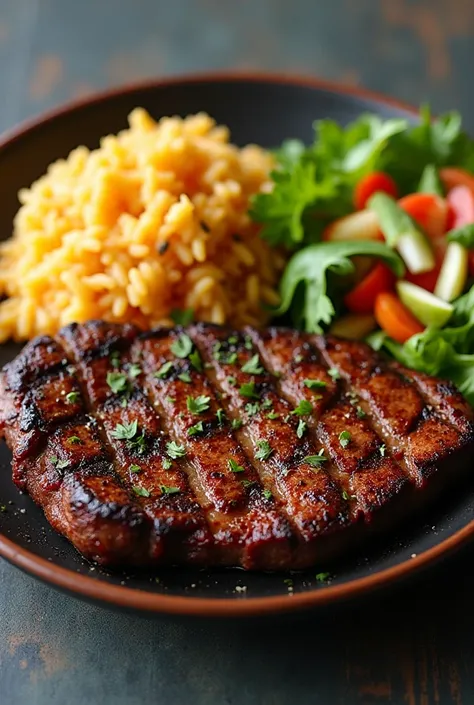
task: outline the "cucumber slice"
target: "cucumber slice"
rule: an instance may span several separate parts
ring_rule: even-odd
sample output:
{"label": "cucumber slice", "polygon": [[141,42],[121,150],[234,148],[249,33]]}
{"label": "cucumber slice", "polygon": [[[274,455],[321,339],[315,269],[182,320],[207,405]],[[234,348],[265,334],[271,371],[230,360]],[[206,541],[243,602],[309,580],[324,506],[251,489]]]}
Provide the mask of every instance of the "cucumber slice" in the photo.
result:
{"label": "cucumber slice", "polygon": [[330,333],[338,337],[350,340],[362,340],[370,333],[378,327],[374,317],[370,314],[348,314],[341,317],[333,323],[330,329]]}
{"label": "cucumber slice", "polygon": [[452,301],[462,294],[468,277],[468,250],[456,242],[449,242],[435,289],[434,294],[441,299],[448,302]]}
{"label": "cucumber slice", "polygon": [[396,247],[406,265],[408,270],[413,274],[420,274],[433,270],[436,265],[434,253],[428,240],[422,232],[417,230],[411,230],[411,231],[400,235],[397,242]]}
{"label": "cucumber slice", "polygon": [[453,312],[453,306],[445,301],[435,296],[421,287],[406,281],[399,281],[396,286],[397,292],[401,301],[414,315],[420,322],[427,326],[438,328],[443,327],[449,320]]}

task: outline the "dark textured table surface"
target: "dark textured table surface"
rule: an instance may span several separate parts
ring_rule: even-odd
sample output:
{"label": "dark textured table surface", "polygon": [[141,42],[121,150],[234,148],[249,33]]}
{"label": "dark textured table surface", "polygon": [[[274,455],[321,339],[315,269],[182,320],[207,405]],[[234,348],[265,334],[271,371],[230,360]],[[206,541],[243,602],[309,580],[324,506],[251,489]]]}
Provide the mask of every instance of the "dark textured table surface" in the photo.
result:
{"label": "dark textured table surface", "polygon": [[[353,705],[379,703],[402,705],[472,705],[474,701],[474,588],[473,549],[469,549],[408,588],[340,611],[329,611],[294,621],[228,624],[143,618],[115,613],[77,601],[39,583],[0,560],[0,705],[135,705],[143,702],[173,705]],[[109,86],[141,78],[210,69],[270,69],[313,74],[386,92],[413,103],[429,100],[437,111],[455,107],[464,113],[467,126],[474,132],[474,93],[472,89],[472,58],[474,47],[474,0],[201,0],[0,0],[0,130],[63,101]]]}

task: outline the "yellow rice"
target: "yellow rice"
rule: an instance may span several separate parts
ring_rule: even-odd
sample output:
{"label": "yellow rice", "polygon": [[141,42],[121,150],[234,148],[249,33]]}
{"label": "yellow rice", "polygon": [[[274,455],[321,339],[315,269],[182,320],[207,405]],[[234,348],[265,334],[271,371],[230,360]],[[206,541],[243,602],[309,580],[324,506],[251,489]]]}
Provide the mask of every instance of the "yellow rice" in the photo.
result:
{"label": "yellow rice", "polygon": [[0,305],[0,342],[10,338],[25,340],[39,334],[53,334],[64,324],[96,318],[119,322],[133,322],[144,328],[170,323],[171,310],[193,308],[196,319],[239,326],[246,324],[263,325],[267,319],[265,304],[277,304],[276,284],[283,265],[282,257],[261,240],[247,213],[251,194],[269,188],[268,175],[273,163],[270,154],[252,144],[240,150],[229,142],[229,131],[204,113],[182,118],[163,118],[157,123],[142,109],[136,108],[129,117],[129,128],[118,134],[104,137],[96,151],[79,146],[65,159],[53,163],[43,177],[19,194],[21,206],[15,218],[13,237],[0,247],[0,293],[7,297]]}

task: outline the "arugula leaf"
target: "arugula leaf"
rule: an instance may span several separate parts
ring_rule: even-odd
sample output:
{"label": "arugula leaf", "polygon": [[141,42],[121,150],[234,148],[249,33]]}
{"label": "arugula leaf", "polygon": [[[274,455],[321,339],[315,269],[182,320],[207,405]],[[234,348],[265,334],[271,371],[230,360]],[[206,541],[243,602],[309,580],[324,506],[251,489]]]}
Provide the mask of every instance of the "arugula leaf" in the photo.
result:
{"label": "arugula leaf", "polygon": [[459,228],[452,230],[447,234],[447,238],[449,242],[456,242],[462,245],[468,249],[474,249],[474,224],[468,224]]}
{"label": "arugula leaf", "polygon": [[335,308],[327,293],[327,273],[332,272],[341,276],[353,273],[355,267],[349,257],[356,255],[368,255],[383,259],[399,277],[405,272],[403,262],[397,254],[383,243],[371,241],[342,241],[340,242],[326,242],[308,246],[295,254],[290,260],[280,281],[281,306],[274,312],[278,315],[285,313],[289,310],[300,286],[304,287],[302,304],[293,312],[296,325],[310,332],[322,332],[321,324],[329,324],[335,313]]}

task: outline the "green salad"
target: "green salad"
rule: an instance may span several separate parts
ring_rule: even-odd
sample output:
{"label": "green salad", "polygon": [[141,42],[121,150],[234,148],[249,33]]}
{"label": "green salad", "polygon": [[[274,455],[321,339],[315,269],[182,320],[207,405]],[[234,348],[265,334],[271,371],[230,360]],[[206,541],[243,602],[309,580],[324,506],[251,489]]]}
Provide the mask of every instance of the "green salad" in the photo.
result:
{"label": "green salad", "polygon": [[261,236],[273,246],[291,254],[280,283],[281,304],[274,315],[291,317],[294,326],[309,332],[331,332],[344,337],[367,340],[375,349],[383,349],[407,367],[451,379],[474,406],[474,141],[463,131],[460,114],[452,112],[433,120],[427,107],[421,109],[421,119],[416,126],[401,118],[384,120],[375,115],[364,115],[344,128],[331,120],[316,121],[313,144],[307,146],[297,140],[286,140],[276,152],[277,167],[272,175],[273,191],[256,195],[249,214],[261,227]]}

